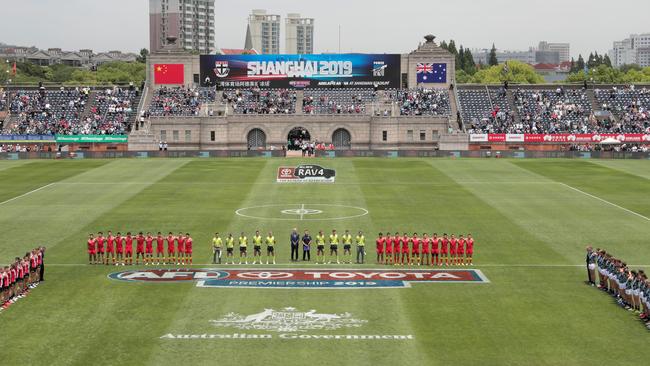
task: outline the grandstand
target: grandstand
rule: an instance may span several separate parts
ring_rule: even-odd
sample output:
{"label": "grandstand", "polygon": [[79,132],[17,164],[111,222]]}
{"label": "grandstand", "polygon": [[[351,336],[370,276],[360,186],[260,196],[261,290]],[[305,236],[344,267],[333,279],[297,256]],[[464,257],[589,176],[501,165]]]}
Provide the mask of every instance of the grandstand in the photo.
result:
{"label": "grandstand", "polygon": [[222,96],[222,102],[225,102],[232,110],[234,114],[294,114],[296,111],[296,92],[288,89],[265,89],[253,88],[251,89],[246,89],[224,90]]}
{"label": "grandstand", "polygon": [[[160,142],[167,142],[170,150],[267,150],[284,148],[293,130],[305,131],[311,140],[331,144],[338,150],[406,150],[530,149],[557,150],[575,141],[598,142],[604,138],[630,134],[620,139],[640,143],[650,140],[650,90],[649,86],[600,85],[585,87],[581,85],[455,85],[455,60],[453,55],[437,46],[430,35],[412,52],[401,56],[399,89],[392,80],[385,88],[378,85],[310,87],[303,79],[288,87],[260,86],[245,82],[233,82],[237,87],[200,86],[198,81],[202,79],[199,56],[182,53],[153,54],[149,59],[149,80],[142,91],[129,87],[88,87],[8,88],[0,93],[0,117],[4,119],[2,131],[5,135],[101,135],[128,136],[128,150],[158,150]],[[181,85],[156,84],[152,64],[182,64],[187,82]],[[424,83],[418,73],[427,71],[427,62],[448,74],[445,83]],[[576,139],[567,135],[585,135]],[[374,59],[382,55],[366,55]]]}
{"label": "grandstand", "polygon": [[352,89],[338,89],[330,90],[308,89],[304,91],[303,106],[303,110],[305,114],[365,114],[367,105],[376,101],[377,94],[374,90],[370,89],[350,88]]}
{"label": "grandstand", "polygon": [[10,88],[3,93],[6,107],[8,113],[3,124],[2,133],[6,135],[121,135],[129,133],[137,115],[137,107],[140,100],[138,92],[132,87],[123,89],[118,87],[96,88],[81,87],[69,88],[63,87],[52,90],[43,88]]}
{"label": "grandstand", "polygon": [[613,127],[617,132],[624,133],[650,133],[650,88],[646,87],[636,88],[620,88],[615,85],[605,89],[601,88],[595,90],[595,95],[597,102],[601,109],[611,112],[619,121]]}

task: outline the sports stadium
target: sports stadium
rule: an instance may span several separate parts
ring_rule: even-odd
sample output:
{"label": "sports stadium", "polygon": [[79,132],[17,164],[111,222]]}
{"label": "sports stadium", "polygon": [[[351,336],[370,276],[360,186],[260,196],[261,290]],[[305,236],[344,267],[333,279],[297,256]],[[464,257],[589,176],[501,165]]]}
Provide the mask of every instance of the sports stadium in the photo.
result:
{"label": "sports stadium", "polygon": [[650,269],[650,85],[582,83],[528,84],[457,84],[455,56],[428,34],[406,54],[201,54],[185,51],[174,36],[146,59],[146,80],[140,85],[3,85],[0,91],[0,203],[3,234],[0,240],[0,364],[55,365],[262,365],[642,365],[649,358],[650,284],[644,271]]}

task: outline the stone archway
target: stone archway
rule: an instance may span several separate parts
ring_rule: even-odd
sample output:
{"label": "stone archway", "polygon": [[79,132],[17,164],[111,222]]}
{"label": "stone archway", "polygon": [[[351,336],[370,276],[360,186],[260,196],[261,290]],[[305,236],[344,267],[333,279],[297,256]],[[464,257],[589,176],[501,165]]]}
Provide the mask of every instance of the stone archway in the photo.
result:
{"label": "stone archway", "polygon": [[247,139],[248,149],[253,150],[262,149],[266,149],[266,136],[265,132],[258,128],[255,128],[248,132]]}
{"label": "stone archway", "polygon": [[337,150],[346,150],[351,148],[351,135],[348,130],[343,128],[339,128],[334,131],[332,137],[332,143]]}
{"label": "stone archway", "polygon": [[311,141],[311,135],[309,131],[305,128],[301,127],[296,127],[291,129],[287,136],[287,146],[288,150],[300,150],[300,143],[306,141],[308,142]]}

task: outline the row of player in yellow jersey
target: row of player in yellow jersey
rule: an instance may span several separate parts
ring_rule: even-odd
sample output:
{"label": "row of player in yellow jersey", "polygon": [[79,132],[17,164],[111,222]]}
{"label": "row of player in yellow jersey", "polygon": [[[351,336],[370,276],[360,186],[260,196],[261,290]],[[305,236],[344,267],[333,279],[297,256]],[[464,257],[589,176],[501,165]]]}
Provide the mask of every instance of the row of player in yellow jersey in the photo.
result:
{"label": "row of player in yellow jersey", "polygon": [[[135,253],[136,265],[140,263],[141,258],[144,265],[154,265],[167,264],[171,265],[192,264],[193,246],[193,240],[190,234],[180,232],[176,236],[170,231],[166,237],[159,231],[155,237],[148,231],[146,235],[142,232],[133,237],[130,231],[123,236],[119,231],[115,236],[110,230],[105,237],[102,231],[95,236],[92,232],[88,237],[87,246],[89,264],[133,265],[133,243],[136,242],[136,249]],[[154,257],[154,242],[156,251]],[[165,252],[165,242],[167,247]]]}
{"label": "row of player in yellow jersey", "polygon": [[[276,264],[275,249],[277,242],[272,232],[269,231],[266,237],[262,237],[259,230],[249,239],[247,235],[242,231],[237,239],[230,232],[224,239],[217,231],[212,239],[213,259],[213,264],[222,264],[222,257],[224,246],[226,251],[225,264],[235,264],[235,247],[239,248],[238,264],[247,264],[251,258],[253,264],[263,264],[262,247],[264,244],[266,247],[266,264]],[[252,253],[254,255],[249,259],[249,247],[252,243],[253,249]]]}
{"label": "row of player in yellow jersey", "polygon": [[463,265],[473,265],[474,244],[474,240],[471,234],[465,236],[461,234],[457,239],[453,233],[450,237],[446,233],[439,237],[436,232],[430,237],[426,232],[419,237],[417,232],[410,235],[406,233],[400,234],[396,231],[394,235],[379,233],[376,242],[377,263],[389,265],[431,265],[436,266]]}
{"label": "row of player in yellow jersey", "polygon": [[[246,264],[250,261],[254,264],[264,264],[264,259],[267,264],[276,264],[276,248],[277,240],[271,231],[264,238],[258,229],[250,239],[243,231],[238,238],[229,233],[224,239],[216,232],[213,238],[213,264],[222,264],[222,256],[225,248],[226,257],[225,264],[235,264],[235,248],[239,248],[238,264]],[[327,238],[322,230],[313,238],[307,229],[302,236],[294,229],[290,236],[289,241],[291,249],[292,261],[298,261],[298,249],[302,246],[303,256],[303,261],[311,261],[311,247],[315,241],[317,252],[317,264],[325,263],[325,244],[329,243],[330,263],[340,263],[338,248],[342,243],[343,249],[344,262],[351,263],[352,259],[351,251],[353,240],[357,243],[357,262],[363,263],[365,239],[361,231],[355,238],[347,231],[339,237],[335,229]],[[266,246],[266,255],[263,259],[262,246]],[[252,243],[252,258],[249,257],[249,250]],[[362,253],[360,258],[358,253]]]}

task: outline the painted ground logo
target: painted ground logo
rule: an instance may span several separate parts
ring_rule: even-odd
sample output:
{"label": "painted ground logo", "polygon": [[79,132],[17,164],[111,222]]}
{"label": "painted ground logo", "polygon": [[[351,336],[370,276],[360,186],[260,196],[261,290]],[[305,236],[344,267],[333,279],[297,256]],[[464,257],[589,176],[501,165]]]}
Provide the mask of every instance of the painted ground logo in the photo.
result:
{"label": "painted ground logo", "polygon": [[431,270],[302,270],[252,269],[222,270],[198,269],[196,270],[154,270],[128,271],[109,274],[110,279],[126,281],[159,282],[196,281],[197,287],[210,288],[263,288],[342,289],[377,288],[408,288],[413,283],[490,283],[480,270],[471,269]]}
{"label": "painted ground logo", "polygon": [[336,174],[335,170],[331,169],[327,169],[317,165],[300,165],[296,167],[278,167],[277,183],[334,183]]}
{"label": "painted ground logo", "polygon": [[291,307],[288,307],[278,311],[271,309],[266,309],[259,313],[246,316],[235,313],[230,313],[221,319],[217,320],[211,320],[210,323],[218,327],[233,327],[242,330],[259,330],[281,332],[304,332],[310,330],[335,330],[343,328],[353,328],[360,327],[368,321],[356,319],[350,313],[336,314],[321,314],[314,310],[303,312]]}
{"label": "painted ground logo", "polygon": [[229,273],[225,271],[206,269],[189,269],[179,270],[151,269],[153,270],[133,271],[128,271],[113,273],[109,274],[109,278],[116,280],[135,282],[176,282],[193,281],[207,279],[214,279],[225,278],[229,276]]}

